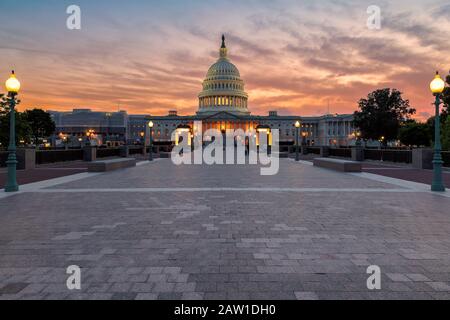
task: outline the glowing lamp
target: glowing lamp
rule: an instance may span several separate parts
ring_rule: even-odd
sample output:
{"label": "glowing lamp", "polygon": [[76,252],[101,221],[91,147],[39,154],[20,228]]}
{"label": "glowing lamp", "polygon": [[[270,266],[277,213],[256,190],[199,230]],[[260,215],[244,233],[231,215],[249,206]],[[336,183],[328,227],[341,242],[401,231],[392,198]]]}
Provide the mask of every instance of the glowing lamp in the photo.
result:
{"label": "glowing lamp", "polygon": [[433,94],[440,94],[444,91],[445,85],[445,83],[440,76],[438,70],[434,79],[430,84],[430,88]]}
{"label": "glowing lamp", "polygon": [[20,81],[16,78],[14,70],[13,70],[9,79],[6,81],[5,86],[7,90],[7,92],[17,94],[19,91],[21,86]]}

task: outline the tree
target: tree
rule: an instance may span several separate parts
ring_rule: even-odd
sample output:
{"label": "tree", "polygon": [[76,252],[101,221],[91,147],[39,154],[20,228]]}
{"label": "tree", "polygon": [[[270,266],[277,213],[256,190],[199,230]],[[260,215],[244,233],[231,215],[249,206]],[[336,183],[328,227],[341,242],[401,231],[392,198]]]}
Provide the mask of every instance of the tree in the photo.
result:
{"label": "tree", "polygon": [[442,149],[446,151],[450,151],[450,117],[447,117],[447,119],[442,129]]}
{"label": "tree", "polygon": [[444,90],[443,95],[442,93],[442,98],[444,105],[443,114],[446,119],[448,113],[449,114],[450,112],[450,73],[449,71],[449,75],[447,75],[445,80],[448,85]]}
{"label": "tree", "polygon": [[[7,148],[9,144],[10,113],[10,109],[8,99],[4,94],[0,94],[0,148]],[[30,142],[30,128],[27,121],[23,115],[15,110],[16,124],[16,145],[21,141]],[[16,105],[20,104],[20,100],[16,100]]]}
{"label": "tree", "polygon": [[[430,132],[432,132],[432,135],[431,138],[433,144],[435,141],[435,116],[431,116],[426,122],[429,127]],[[447,113],[442,112],[440,116],[440,120],[441,136],[441,141],[443,137],[443,133],[442,132],[446,124],[447,119],[449,119],[450,118]]]}
{"label": "tree", "polygon": [[409,146],[431,146],[431,132],[428,123],[419,123],[413,120],[409,121],[402,125],[399,131],[399,137],[398,137],[402,144]]}
{"label": "tree", "polygon": [[9,108],[6,96],[5,95],[0,93],[0,116],[2,116],[6,113]]}
{"label": "tree", "polygon": [[37,145],[39,144],[39,139],[42,138],[47,137],[54,133],[56,129],[55,124],[50,115],[50,114],[41,109],[35,109],[31,110],[24,111],[25,120],[26,119],[30,127],[34,143]]}
{"label": "tree", "polygon": [[[20,112],[15,111],[16,123],[16,144],[19,144],[20,141],[24,141],[26,143],[30,143],[30,138],[31,130],[25,118],[23,113],[18,113]],[[7,148],[9,144],[10,115],[9,111],[0,117],[0,147]]]}
{"label": "tree", "polygon": [[386,88],[377,90],[369,94],[367,98],[359,100],[359,111],[354,112],[354,124],[361,132],[362,137],[365,139],[378,140],[384,136],[384,144],[392,140],[397,139],[401,124],[410,118],[417,111],[409,106],[409,100],[403,100],[401,92],[395,89]]}

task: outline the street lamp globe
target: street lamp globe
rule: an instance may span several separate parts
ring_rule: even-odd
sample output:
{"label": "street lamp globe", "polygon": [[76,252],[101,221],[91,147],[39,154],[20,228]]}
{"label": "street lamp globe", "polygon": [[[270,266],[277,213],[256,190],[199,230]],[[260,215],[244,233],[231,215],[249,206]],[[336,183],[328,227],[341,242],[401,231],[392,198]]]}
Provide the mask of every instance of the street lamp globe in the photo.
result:
{"label": "street lamp globe", "polygon": [[301,124],[300,121],[296,121],[295,126],[296,128],[300,128]]}
{"label": "street lamp globe", "polygon": [[14,70],[13,70],[9,79],[6,81],[5,86],[7,90],[7,92],[16,94],[19,92],[21,85],[20,86],[20,81],[16,78]]}
{"label": "street lamp globe", "polygon": [[445,83],[440,76],[438,71],[437,70],[435,78],[433,80],[430,84],[430,88],[433,94],[440,94],[444,91],[445,85]]}
{"label": "street lamp globe", "polygon": [[153,128],[154,126],[154,124],[151,120],[148,124],[149,128]]}

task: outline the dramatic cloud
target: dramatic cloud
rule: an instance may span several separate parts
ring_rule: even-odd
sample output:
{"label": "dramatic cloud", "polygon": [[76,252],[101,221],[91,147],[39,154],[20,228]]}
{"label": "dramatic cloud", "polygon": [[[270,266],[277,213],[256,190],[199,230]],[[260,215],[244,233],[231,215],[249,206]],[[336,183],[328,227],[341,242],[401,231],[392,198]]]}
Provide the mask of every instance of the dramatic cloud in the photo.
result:
{"label": "dramatic cloud", "polygon": [[152,114],[165,114],[173,108],[184,114],[194,113],[197,108],[197,96],[208,68],[217,59],[221,33],[226,33],[231,58],[240,70],[250,96],[249,106],[254,114],[265,114],[270,110],[279,110],[280,114],[312,115],[328,112],[351,113],[357,106],[357,101],[371,91],[379,88],[390,87],[400,89],[417,109],[419,118],[426,118],[430,113],[430,95],[427,86],[436,69],[446,72],[450,69],[450,18],[450,6],[437,1],[377,1],[382,13],[382,30],[367,29],[367,8],[373,1],[339,0],[320,1],[270,0],[152,1],[131,0],[126,3],[102,0],[95,1],[77,0],[82,10],[82,31],[70,31],[65,26],[67,1],[45,0],[37,1],[25,0],[15,4],[2,2],[0,6],[0,19],[2,26],[0,33],[0,73],[6,78],[10,69],[14,67],[23,83],[22,108],[37,107],[60,110],[83,107],[99,110],[125,109],[131,113]]}

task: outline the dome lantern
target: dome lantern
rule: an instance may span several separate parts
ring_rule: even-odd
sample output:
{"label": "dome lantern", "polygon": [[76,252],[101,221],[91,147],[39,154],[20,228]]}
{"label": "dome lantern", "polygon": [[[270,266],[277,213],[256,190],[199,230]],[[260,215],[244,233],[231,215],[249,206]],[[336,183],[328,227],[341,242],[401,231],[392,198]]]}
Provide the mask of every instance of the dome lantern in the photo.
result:
{"label": "dome lantern", "polygon": [[220,49],[220,58],[223,59],[227,59],[228,50],[227,49],[225,42],[225,35],[222,35],[222,45]]}

